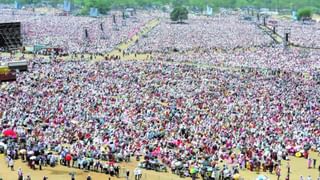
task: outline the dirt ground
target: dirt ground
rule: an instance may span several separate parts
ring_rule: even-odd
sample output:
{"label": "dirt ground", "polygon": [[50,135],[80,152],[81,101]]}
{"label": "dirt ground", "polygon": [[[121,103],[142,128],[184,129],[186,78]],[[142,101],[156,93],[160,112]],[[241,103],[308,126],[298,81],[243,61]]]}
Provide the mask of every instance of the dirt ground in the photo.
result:
{"label": "dirt ground", "polygon": [[[15,171],[11,171],[7,166],[4,155],[0,155],[0,177],[4,180],[16,180],[18,176],[17,175],[17,171],[20,166],[23,171],[24,176],[30,175],[33,180],[42,180],[43,176],[47,176],[49,180],[67,180],[71,179],[69,173],[75,172],[77,180],[85,180],[89,173],[93,180],[107,180],[126,179],[122,178],[111,177],[105,174],[93,172],[89,172],[81,170],[74,168],[70,168],[59,165],[53,168],[49,167],[43,167],[43,170],[35,169],[37,170],[31,170],[27,165],[20,160],[15,161]],[[310,174],[313,180],[314,180],[318,177],[319,173],[317,168],[307,169],[307,159],[291,157],[290,164],[291,170],[290,179],[295,180],[299,180],[301,175],[306,177]],[[171,172],[163,173],[152,171],[142,170],[143,175],[141,180],[168,180],[191,179],[189,178],[181,178],[176,175],[172,174]],[[133,162],[120,164],[123,170],[120,172],[125,172],[126,168],[130,170],[130,180],[135,179],[132,175],[134,169],[138,163],[134,160]],[[259,175],[255,172],[251,172],[247,170],[239,172],[241,176],[246,180],[254,180]],[[282,160],[281,176],[280,180],[284,180],[287,173],[287,162]],[[320,158],[317,153],[312,153],[311,157],[317,159],[317,167],[319,166],[320,162]],[[268,176],[272,180],[276,180],[276,176],[274,174],[264,173],[260,173]]]}

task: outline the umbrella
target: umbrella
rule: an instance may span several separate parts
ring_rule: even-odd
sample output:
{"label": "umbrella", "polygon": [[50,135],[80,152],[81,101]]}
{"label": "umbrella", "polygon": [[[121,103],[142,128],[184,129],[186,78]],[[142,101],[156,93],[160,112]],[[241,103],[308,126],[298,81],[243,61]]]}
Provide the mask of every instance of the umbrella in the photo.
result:
{"label": "umbrella", "polygon": [[93,161],[93,158],[88,158],[85,160],[89,162]]}
{"label": "umbrella", "polygon": [[191,174],[196,174],[197,173],[197,169],[195,168],[191,168],[190,171]]}
{"label": "umbrella", "polygon": [[213,168],[211,167],[207,167],[207,171],[210,172],[214,171],[213,170]]}
{"label": "umbrella", "polygon": [[310,150],[311,147],[310,144],[305,144],[304,146],[304,150]]}
{"label": "umbrella", "polygon": [[30,156],[30,160],[36,160],[36,156],[32,156],[31,158]]}
{"label": "umbrella", "polygon": [[16,138],[17,136],[16,132],[10,129],[3,131],[3,135],[6,137],[9,137]]}
{"label": "umbrella", "polygon": [[87,133],[85,136],[86,140],[87,139],[91,138],[91,134]]}
{"label": "umbrella", "polygon": [[233,177],[234,180],[239,180],[240,178],[240,174],[235,174]]}
{"label": "umbrella", "polygon": [[155,157],[159,155],[159,152],[155,151],[154,151],[150,154],[154,157]]}
{"label": "umbrella", "polygon": [[5,143],[1,142],[0,141],[0,146],[4,147],[6,150],[7,146]]}
{"label": "umbrella", "polygon": [[22,149],[18,152],[21,154],[26,154],[27,153],[26,149]]}
{"label": "umbrella", "polygon": [[107,163],[109,166],[113,166],[114,164],[115,163],[110,161]]}
{"label": "umbrella", "polygon": [[179,167],[183,164],[182,163],[181,161],[177,161],[177,163],[176,161],[174,165],[177,167]]}
{"label": "umbrella", "polygon": [[35,153],[32,151],[28,151],[27,154],[29,155],[33,155]]}
{"label": "umbrella", "polygon": [[78,122],[80,121],[72,120],[71,119],[71,123],[76,124],[80,123]]}
{"label": "umbrella", "polygon": [[65,158],[66,161],[71,161],[72,157],[70,154],[67,154]]}
{"label": "umbrella", "polygon": [[301,157],[302,155],[302,153],[300,152],[298,152],[294,155],[297,157]]}
{"label": "umbrella", "polygon": [[259,175],[256,180],[267,180],[268,178],[267,177],[263,175]]}

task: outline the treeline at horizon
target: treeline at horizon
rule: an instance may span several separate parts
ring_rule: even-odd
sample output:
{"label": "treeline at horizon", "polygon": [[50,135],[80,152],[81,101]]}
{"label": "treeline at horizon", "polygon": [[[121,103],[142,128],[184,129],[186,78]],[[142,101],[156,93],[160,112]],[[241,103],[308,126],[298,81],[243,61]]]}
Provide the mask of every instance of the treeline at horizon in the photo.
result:
{"label": "treeline at horizon", "polygon": [[[320,0],[70,0],[72,4],[87,11],[90,7],[98,8],[101,13],[104,13],[114,8],[125,8],[129,7],[138,8],[148,8],[152,7],[161,8],[165,6],[181,6],[181,5],[189,7],[189,8],[201,10],[205,9],[207,5],[215,9],[222,8],[242,8],[247,7],[258,8],[279,9],[293,9],[295,10],[306,7],[310,7],[316,9],[320,9]],[[0,0],[1,4],[12,4],[16,1],[23,5],[28,4],[47,4],[52,6],[56,6],[58,4],[63,4],[64,0]]]}

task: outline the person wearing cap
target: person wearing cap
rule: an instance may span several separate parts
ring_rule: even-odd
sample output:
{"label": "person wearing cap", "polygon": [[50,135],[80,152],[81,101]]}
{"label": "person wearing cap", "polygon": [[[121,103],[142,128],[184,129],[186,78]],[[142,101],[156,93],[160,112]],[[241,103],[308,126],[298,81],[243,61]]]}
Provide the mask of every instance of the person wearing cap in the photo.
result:
{"label": "person wearing cap", "polygon": [[91,175],[90,177],[90,173],[87,177],[87,180],[92,180]]}
{"label": "person wearing cap", "polygon": [[23,173],[21,168],[19,168],[18,171],[18,180],[23,180]]}
{"label": "person wearing cap", "polygon": [[31,180],[30,174],[29,176],[28,174],[25,180]]}
{"label": "person wearing cap", "polygon": [[129,180],[130,172],[128,168],[126,171],[126,179]]}

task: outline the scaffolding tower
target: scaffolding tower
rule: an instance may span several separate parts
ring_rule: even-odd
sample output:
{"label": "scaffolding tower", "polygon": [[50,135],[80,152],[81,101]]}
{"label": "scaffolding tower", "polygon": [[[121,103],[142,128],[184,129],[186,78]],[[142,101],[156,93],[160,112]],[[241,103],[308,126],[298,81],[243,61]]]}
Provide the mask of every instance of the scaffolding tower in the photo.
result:
{"label": "scaffolding tower", "polygon": [[14,22],[12,23],[0,23],[0,49],[2,49],[6,51],[10,50],[14,50],[22,47],[21,27],[21,23],[19,22]]}

